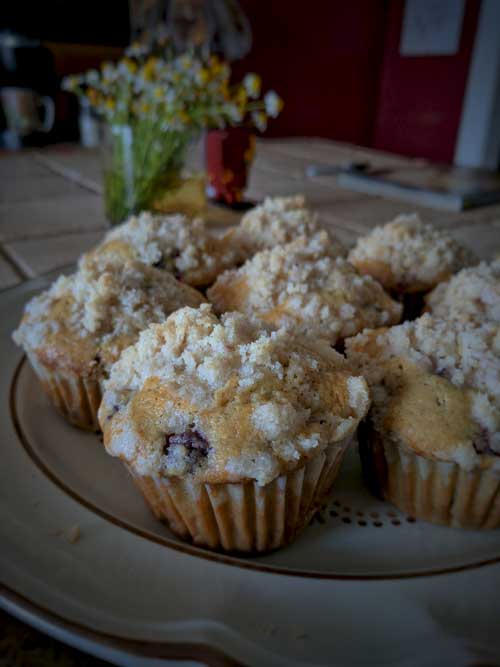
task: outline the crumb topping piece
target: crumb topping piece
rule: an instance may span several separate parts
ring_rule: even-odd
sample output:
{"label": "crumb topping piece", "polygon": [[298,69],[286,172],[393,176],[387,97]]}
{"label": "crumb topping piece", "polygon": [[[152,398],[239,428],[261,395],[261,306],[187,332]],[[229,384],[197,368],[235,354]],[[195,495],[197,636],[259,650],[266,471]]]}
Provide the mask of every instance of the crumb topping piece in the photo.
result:
{"label": "crumb topping piece", "polygon": [[236,264],[236,256],[229,245],[207,231],[204,221],[199,218],[191,219],[183,215],[153,215],[148,212],[144,212],[111,230],[98,247],[84,255],[81,261],[81,265],[88,263],[106,264],[134,260],[169,272],[182,281],[194,286],[205,286],[211,284],[220,272]]}
{"label": "crumb topping piece", "polygon": [[368,235],[358,239],[356,244],[347,257],[358,269],[361,273],[372,275],[388,290],[408,293],[429,290],[438,283],[448,278],[460,269],[477,261],[472,252],[459,244],[450,234],[429,224],[424,224],[416,214],[398,216],[395,220],[384,225],[375,227]]}
{"label": "crumb topping piece", "polygon": [[234,310],[240,311],[262,323],[275,327],[287,327],[301,334],[324,338],[334,345],[338,340],[354,335],[365,328],[394,324],[400,321],[401,305],[393,300],[371,276],[361,276],[355,268],[343,258],[331,256],[329,238],[322,232],[311,238],[300,237],[291,243],[258,253],[240,268],[222,274],[207,294],[218,313]]}
{"label": "crumb topping piece", "polygon": [[294,196],[266,198],[263,203],[247,212],[243,217],[238,227],[231,229],[226,236],[232,246],[239,249],[240,261],[250,258],[259,251],[288,243],[300,236],[312,237],[320,232],[328,236],[330,243],[330,255],[335,256],[345,256],[347,251],[339,240],[331,233],[323,228],[318,221],[318,216],[306,207],[305,198],[301,195]]}
{"label": "crumb topping piece", "polygon": [[344,358],[322,343],[313,344],[292,338],[284,331],[266,333],[239,313],[230,313],[218,319],[206,303],[197,309],[185,308],[174,312],[165,323],[151,326],[141,334],[137,343],[126,350],[113,368],[105,387],[99,418],[108,452],[125,460],[141,475],[181,476],[190,475],[198,481],[218,483],[251,480],[264,485],[283,472],[297,467],[329,445],[352,435],[369,407],[369,396],[364,379],[350,372]]}
{"label": "crumb topping piece", "polygon": [[125,347],[135,341],[139,333],[151,323],[164,321],[171,312],[186,305],[196,306],[205,301],[203,296],[192,288],[179,282],[168,273],[136,262],[109,266],[100,271],[94,264],[83,264],[79,271],[69,276],[62,276],[46,291],[32,299],[27,305],[20,326],[13,335],[14,341],[29,351],[38,351],[46,356],[47,360],[54,359],[87,369],[98,365],[107,370]]}
{"label": "crumb topping piece", "polygon": [[453,461],[467,469],[479,465],[500,467],[500,328],[494,324],[439,320],[427,314],[416,320],[388,329],[367,331],[347,341],[346,350],[348,359],[358,371],[365,376],[372,390],[373,402],[371,416],[377,431],[416,451],[440,460]]}
{"label": "crumb topping piece", "polygon": [[434,315],[440,318],[482,322],[487,321],[500,324],[500,259],[490,263],[482,262],[478,266],[464,269],[448,281],[437,286],[431,293],[426,296],[426,309]]}

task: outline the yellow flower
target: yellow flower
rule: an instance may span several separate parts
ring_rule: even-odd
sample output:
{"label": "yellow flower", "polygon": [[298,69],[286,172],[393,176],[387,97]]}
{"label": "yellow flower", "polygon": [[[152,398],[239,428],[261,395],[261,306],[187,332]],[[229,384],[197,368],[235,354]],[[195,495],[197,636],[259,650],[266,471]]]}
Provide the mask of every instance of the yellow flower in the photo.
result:
{"label": "yellow flower", "polygon": [[148,114],[151,110],[151,105],[146,102],[142,102],[140,106],[140,112],[143,114]]}
{"label": "yellow flower", "polygon": [[209,72],[206,68],[202,67],[196,74],[196,80],[199,85],[204,85],[209,82],[210,74]]}
{"label": "yellow flower", "polygon": [[105,106],[107,110],[112,111],[114,110],[116,104],[114,99],[110,98],[107,98],[105,102]]}
{"label": "yellow flower", "polygon": [[62,89],[67,91],[69,92],[73,92],[79,84],[79,79],[77,76],[71,75],[66,77],[62,80]]}
{"label": "yellow flower", "polygon": [[226,69],[225,65],[218,56],[215,55],[210,57],[209,62],[210,72],[213,78],[217,77],[218,75],[226,73]]}
{"label": "yellow flower", "polygon": [[138,64],[129,58],[125,58],[121,60],[121,64],[128,69],[128,70],[131,74],[135,74],[138,68]]}
{"label": "yellow flower", "polygon": [[267,127],[267,117],[265,113],[261,111],[252,113],[252,118],[253,122],[259,131],[264,132]]}
{"label": "yellow flower", "polygon": [[244,87],[247,92],[249,97],[255,99],[259,97],[261,89],[261,77],[254,73],[248,73],[244,78],[242,83]]}
{"label": "yellow flower", "polygon": [[181,68],[186,70],[190,69],[190,68],[192,64],[192,59],[190,55],[188,54],[184,54],[184,55],[180,57],[179,61]]}
{"label": "yellow flower", "polygon": [[180,110],[178,116],[182,123],[189,124],[191,121],[191,119],[187,112],[183,110]]}
{"label": "yellow flower", "polygon": [[156,99],[162,99],[164,96],[164,90],[160,87],[156,87],[154,90],[153,94]]}
{"label": "yellow flower", "polygon": [[220,65],[220,58],[216,55],[212,55],[209,60],[209,64],[211,68],[212,68],[216,67]]}
{"label": "yellow flower", "polygon": [[143,78],[147,81],[151,81],[155,78],[155,74],[156,66],[158,59],[154,57],[150,57],[145,64],[143,68],[142,73]]}
{"label": "yellow flower", "polygon": [[243,86],[242,86],[240,87],[239,87],[235,94],[234,99],[235,102],[242,111],[246,106],[248,99],[247,92]]}

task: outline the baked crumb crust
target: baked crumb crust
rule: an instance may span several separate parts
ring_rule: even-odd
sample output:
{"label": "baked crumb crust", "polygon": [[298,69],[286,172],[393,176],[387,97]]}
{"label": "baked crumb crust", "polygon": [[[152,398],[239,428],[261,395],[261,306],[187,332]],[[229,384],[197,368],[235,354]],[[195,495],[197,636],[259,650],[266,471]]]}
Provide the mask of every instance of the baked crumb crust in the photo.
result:
{"label": "baked crumb crust", "polygon": [[354,433],[370,402],[365,379],[350,372],[344,358],[323,344],[292,338],[286,331],[266,332],[239,313],[230,313],[218,319],[206,303],[197,309],[184,308],[173,313],[164,324],[151,326],[141,334],[137,343],[125,350],[106,383],[99,418],[108,452],[125,460],[140,475],[191,476],[199,482],[221,483],[254,480],[263,485],[285,472],[296,468],[329,445]]}
{"label": "baked crumb crust", "polygon": [[361,276],[353,266],[343,258],[331,256],[329,239],[325,233],[320,232],[310,238],[300,237],[291,243],[258,253],[240,268],[223,273],[207,293],[217,313],[237,310],[271,327],[286,327],[300,334],[324,338],[334,345],[339,340],[358,333],[365,328],[394,324],[400,321],[402,306],[392,299],[371,276]]}
{"label": "baked crumb crust", "polygon": [[208,232],[204,221],[200,218],[191,219],[183,215],[154,215],[148,212],[143,212],[111,230],[97,247],[82,257],[79,265],[93,263],[99,266],[133,260],[170,272],[177,278],[190,285],[204,287],[210,285],[220,272],[235,265],[237,260],[235,252],[227,242]]}
{"label": "baked crumb crust", "polygon": [[48,365],[65,366],[83,375],[94,372],[98,366],[101,373],[107,373],[123,349],[135,341],[142,330],[152,323],[164,321],[171,312],[185,305],[196,306],[205,301],[204,297],[194,289],[181,283],[164,271],[136,262],[98,267],[94,264],[85,264],[75,274],[59,277],[50,288],[27,303],[21,323],[13,335],[14,341],[28,351],[35,352]]}
{"label": "baked crumb crust", "polygon": [[467,321],[476,321],[480,323],[486,321],[500,324],[500,259],[490,263],[483,262],[475,267],[463,269],[448,281],[440,284],[431,292],[425,298],[427,310],[437,317],[448,319],[452,318]]}
{"label": "baked crumb crust", "polygon": [[367,380],[372,390],[373,401],[371,417],[378,433],[420,454],[439,460],[452,461],[467,469],[479,466],[500,468],[500,329],[496,324],[440,320],[427,314],[416,320],[388,329],[367,331],[347,341],[346,350],[348,360]]}
{"label": "baked crumb crust", "polygon": [[416,213],[399,216],[385,225],[375,227],[369,234],[358,239],[354,248],[350,251],[348,258],[358,269],[361,273],[371,275],[375,278],[388,290],[401,293],[427,291],[459,270],[477,261],[472,252],[459,244],[450,234],[429,224],[424,224]]}
{"label": "baked crumb crust", "polygon": [[250,210],[243,216],[239,225],[226,233],[225,239],[239,254],[240,263],[250,258],[258,252],[291,242],[301,236],[309,238],[321,233],[328,236],[330,244],[330,255],[335,256],[345,256],[347,252],[344,246],[331,232],[320,225],[317,215],[308,209],[303,194],[287,197],[267,197],[263,203]]}

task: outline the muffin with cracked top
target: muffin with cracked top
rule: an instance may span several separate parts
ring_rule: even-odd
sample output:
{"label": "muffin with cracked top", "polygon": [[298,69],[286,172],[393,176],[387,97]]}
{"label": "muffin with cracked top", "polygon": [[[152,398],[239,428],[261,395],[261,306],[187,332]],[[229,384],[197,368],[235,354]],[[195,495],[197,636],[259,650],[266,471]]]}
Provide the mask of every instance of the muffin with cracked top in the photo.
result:
{"label": "muffin with cracked top", "polygon": [[448,233],[429,224],[424,224],[417,214],[399,216],[385,225],[376,227],[367,235],[360,238],[348,256],[349,261],[364,275],[370,275],[380,282],[392,295],[400,298],[405,305],[405,319],[412,319],[421,313],[423,306],[423,296],[439,283],[449,278],[459,270],[477,261],[472,252],[460,244]]}
{"label": "muffin with cracked top", "polygon": [[46,291],[32,299],[27,305],[21,323],[13,335],[15,342],[23,347],[35,372],[51,401],[67,420],[79,427],[94,430],[98,428],[97,411],[100,403],[102,382],[107,376],[112,365],[127,346],[135,342],[140,332],[151,323],[164,321],[171,312],[186,305],[196,306],[205,301],[201,294],[164,271],[138,263],[130,263],[105,267],[86,266],[70,276],[62,276]]}
{"label": "muffin with cracked top", "polygon": [[238,269],[224,272],[206,294],[218,313],[234,310],[240,311],[266,325],[277,328],[284,327],[301,334],[326,340],[332,345],[342,344],[343,340],[360,332],[366,327],[376,327],[399,323],[401,315],[401,305],[392,299],[372,276],[361,276],[351,264],[341,257],[331,257],[329,239],[321,233],[311,238],[301,237],[288,244],[260,252]]}
{"label": "muffin with cracked top", "polygon": [[360,451],[366,480],[372,491],[392,502],[404,512],[428,521],[460,527],[495,528],[500,526],[500,330],[497,324],[439,320],[427,314],[416,320],[385,330],[367,331],[347,341],[347,358],[367,380],[372,390],[373,403],[370,414],[360,433]]}
{"label": "muffin with cracked top", "polygon": [[200,545],[232,551],[261,552],[288,544],[311,518],[329,491],[344,453],[370,403],[365,380],[351,372],[343,357],[324,344],[293,339],[284,331],[264,332],[239,313],[230,313],[218,320],[207,303],[197,309],[185,308],[173,313],[164,324],[150,326],[116,363],[106,384],[99,417],[108,453],[123,459],[157,518],[167,521],[173,532]]}
{"label": "muffin with cracked top", "polygon": [[166,215],[154,215],[148,212],[143,212],[112,229],[98,246],[84,255],[80,261],[80,265],[91,264],[101,265],[118,264],[132,260],[172,273],[179,280],[191,286],[202,288],[212,284],[219,273],[236,265],[237,256],[228,243],[208,231],[203,220],[199,218],[192,219],[180,214]]}

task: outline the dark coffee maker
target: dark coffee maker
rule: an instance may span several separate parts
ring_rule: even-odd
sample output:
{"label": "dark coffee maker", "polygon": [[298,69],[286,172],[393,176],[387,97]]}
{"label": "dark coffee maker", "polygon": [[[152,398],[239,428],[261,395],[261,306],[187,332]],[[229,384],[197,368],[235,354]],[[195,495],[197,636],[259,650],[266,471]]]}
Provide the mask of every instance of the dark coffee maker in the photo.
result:
{"label": "dark coffee maker", "polygon": [[46,144],[54,123],[54,103],[53,98],[57,85],[52,54],[37,40],[28,38],[10,31],[1,31],[0,36],[0,147],[16,150],[25,146],[37,146]]}

